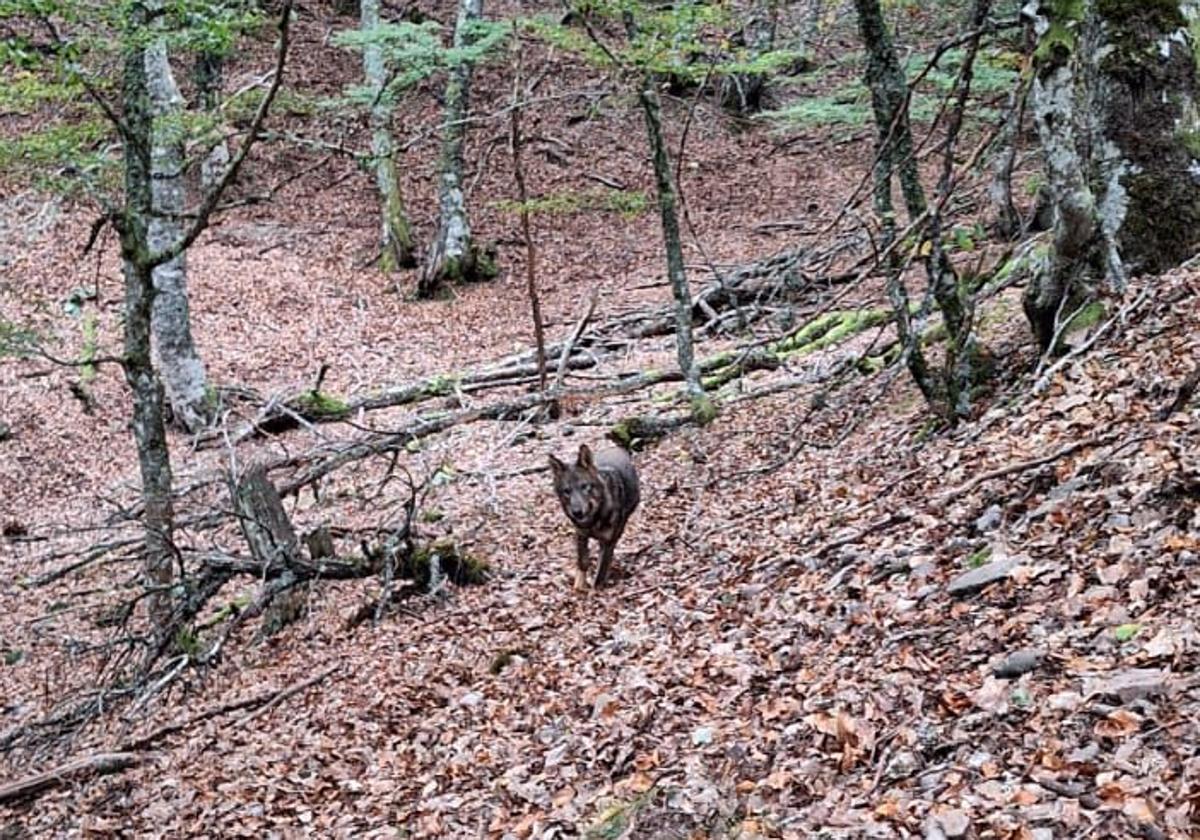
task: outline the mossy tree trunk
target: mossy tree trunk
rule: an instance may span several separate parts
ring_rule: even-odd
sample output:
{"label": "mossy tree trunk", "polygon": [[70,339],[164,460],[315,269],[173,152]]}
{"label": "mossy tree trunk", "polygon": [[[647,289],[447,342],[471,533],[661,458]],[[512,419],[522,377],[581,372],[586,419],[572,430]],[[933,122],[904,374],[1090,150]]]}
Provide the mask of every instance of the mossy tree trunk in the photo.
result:
{"label": "mossy tree trunk", "polygon": [[[380,266],[386,273],[402,267],[412,267],[416,264],[414,243],[396,167],[394,138],[391,130],[392,100],[385,88],[389,76],[380,43],[367,43],[363,50],[364,75],[367,87],[374,93],[369,115],[372,160],[380,204]],[[361,27],[365,32],[380,26],[380,0],[361,0]]]}
{"label": "mossy tree trunk", "polygon": [[[164,416],[164,391],[156,371],[151,350],[156,289],[155,271],[184,253],[207,227],[225,191],[234,180],[252,148],[281,83],[288,50],[292,0],[283,0],[279,27],[280,39],[272,84],[254,116],[246,136],[219,183],[205,195],[195,210],[187,213],[188,224],[156,247],[151,244],[155,210],[155,110],[147,54],[155,44],[151,24],[159,17],[155,0],[132,0],[124,6],[120,46],[122,63],[120,116],[106,104],[105,111],[121,136],[124,177],[123,204],[111,217],[119,237],[125,284],[123,370],[133,396],[132,427],[136,444],[142,490],[144,541],[144,575],[149,592],[147,600],[151,620],[157,631],[169,630],[174,607],[176,550],[173,541],[174,517],[171,470]],[[95,100],[104,103],[98,92],[88,88]]]}
{"label": "mossy tree trunk", "polygon": [[[762,110],[764,103],[764,95],[769,78],[767,73],[757,72],[753,73],[737,73],[722,77],[719,90],[719,98],[724,107],[736,114],[746,116]],[[774,49],[777,30],[777,11],[774,0],[756,0],[751,9],[750,14],[737,37],[747,55],[741,60],[749,62]]]}
{"label": "mossy tree trunk", "polygon": [[[875,209],[883,229],[885,249],[893,244],[896,233],[896,220],[891,194],[893,174],[897,175],[909,220],[915,222],[929,215],[925,231],[929,246],[922,249],[929,288],[947,329],[947,356],[943,376],[933,374],[919,346],[920,324],[914,322],[895,253],[887,266],[889,299],[893,307],[905,361],[924,397],[934,408],[952,420],[969,413],[969,388],[973,347],[971,309],[941,242],[939,203],[931,212],[920,178],[911,131],[907,80],[901,67],[878,0],[855,0],[859,32],[867,51],[865,81],[872,94],[872,106],[878,134],[874,180]],[[971,24],[977,25],[986,16],[987,4],[979,0],[971,4]],[[958,81],[960,97],[964,97],[970,78],[969,65]],[[952,119],[948,134],[951,144],[958,130]],[[950,175],[943,173],[943,184],[947,185]]]}
{"label": "mossy tree trunk", "polygon": [[[495,267],[473,240],[464,196],[464,154],[470,86],[473,72],[473,62],[463,59],[450,70],[445,91],[442,151],[439,166],[439,227],[418,283],[418,296],[431,298],[445,282],[467,282],[489,278],[495,274]],[[460,0],[453,42],[454,50],[460,50],[473,44],[472,24],[482,18],[482,0]]]}
{"label": "mossy tree trunk", "polygon": [[[175,423],[188,431],[195,432],[204,428],[210,420],[212,409],[206,372],[192,336],[187,281],[186,254],[182,252],[152,270],[155,289],[152,311],[152,330],[158,368]],[[182,117],[183,101],[172,75],[165,38],[158,38],[144,49],[145,76],[152,113],[151,167],[150,180],[153,206],[148,225],[148,246],[151,251],[165,250],[181,236],[186,201]],[[155,15],[161,10],[161,2],[148,4]]]}
{"label": "mossy tree trunk", "polygon": [[681,240],[677,208],[678,200],[672,176],[670,159],[663,133],[659,100],[653,74],[644,74],[639,95],[651,151],[666,256],[667,272],[675,304],[675,334],[678,363],[685,382],[685,388],[696,412],[711,412],[711,406],[700,383],[699,370],[694,357],[694,343],[692,329],[692,300],[687,280]]}
{"label": "mossy tree trunk", "polygon": [[1164,271],[1193,253],[1200,235],[1200,162],[1200,121],[1196,108],[1196,55],[1188,18],[1196,13],[1192,3],[1169,0],[1148,3],[1129,0],[1043,0],[1031,9],[1038,38],[1033,89],[1033,111],[1043,149],[1048,187],[1054,213],[1053,242],[1039,272],[1027,288],[1023,306],[1041,350],[1050,350],[1065,319],[1102,291],[1119,295],[1130,273]]}
{"label": "mossy tree trunk", "polygon": [[931,405],[938,400],[938,388],[925,359],[919,340],[920,325],[914,324],[907,286],[902,278],[899,258],[894,248],[897,230],[897,220],[892,195],[894,173],[899,169],[908,205],[923,213],[925,202],[913,155],[912,138],[908,123],[907,82],[898,61],[877,0],[855,0],[859,31],[867,51],[865,81],[871,93],[873,110],[878,135],[873,172],[873,203],[882,231],[880,249],[890,253],[885,269],[887,273],[887,293],[895,318],[903,359],[922,394]]}
{"label": "mossy tree trunk", "polygon": [[118,222],[124,266],[125,288],[125,346],[124,373],[133,394],[133,430],[137,448],[144,506],[144,567],[146,582],[152,591],[147,601],[151,620],[157,628],[167,625],[171,613],[170,589],[174,567],[172,477],[165,432],[163,390],[151,359],[152,314],[155,295],[154,267],[149,258],[150,229],[154,215],[152,146],[154,142],[154,118],[147,68],[146,48],[142,45],[150,15],[148,4],[135,2],[129,5],[124,45],[122,82],[125,191],[125,209]]}

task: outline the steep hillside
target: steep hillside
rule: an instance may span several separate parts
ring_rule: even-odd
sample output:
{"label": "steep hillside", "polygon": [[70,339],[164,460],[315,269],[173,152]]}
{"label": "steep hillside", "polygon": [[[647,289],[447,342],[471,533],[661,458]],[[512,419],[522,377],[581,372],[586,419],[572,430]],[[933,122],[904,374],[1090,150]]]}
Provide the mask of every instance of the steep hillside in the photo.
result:
{"label": "steep hillside", "polygon": [[[995,365],[975,416],[951,430],[935,422],[904,371],[862,364],[893,332],[882,322],[727,385],[721,415],[704,428],[686,424],[635,452],[643,499],[617,552],[618,580],[597,593],[571,590],[573,537],[551,491],[545,456],[603,443],[615,423],[664,409],[675,385],[600,394],[596,387],[674,364],[669,336],[588,345],[597,363],[567,378],[578,393],[551,422],[519,413],[468,422],[343,469],[286,501],[298,529],[330,524],[344,555],[396,525],[410,496],[404,473],[427,485],[415,524],[425,537],[448,536],[489,566],[487,582],[403,599],[377,623],[354,621],[382,586],[378,579],[312,582],[304,615],[264,641],[250,620],[205,669],[165,668],[161,692],[107,687],[116,709],[71,734],[30,725],[95,692],[118,667],[139,624],[113,612],[134,593],[137,485],[126,390],[117,367],[100,365],[94,380],[38,356],[0,365],[0,513],[4,614],[0,619],[0,775],[9,783],[81,758],[120,752],[130,765],[108,776],[86,772],[9,802],[0,783],[0,836],[224,836],[685,838],[692,837],[1195,837],[1200,799],[1197,567],[1200,562],[1200,410],[1192,393],[1200,350],[1200,275],[1190,269],[1144,279],[1054,367],[1039,367],[1014,287],[999,290],[980,311],[981,337]],[[349,399],[423,377],[458,375],[530,347],[532,337],[505,135],[510,82],[495,64],[480,71],[471,154],[471,200],[480,236],[499,242],[502,277],[431,303],[411,299],[412,278],[374,272],[371,181],[353,162],[326,151],[267,144],[248,177],[264,185],[296,174],[271,205],[232,212],[189,253],[196,334],[213,379],[229,390],[228,436],[171,439],[187,552],[245,552],[233,521],[207,529],[200,515],[228,509],[223,470],[265,461],[281,484],[361,436],[529,395],[526,381],[475,392],[451,388],[427,401],[238,440],[264,403],[309,389],[327,364],[322,391]],[[534,219],[549,336],[563,340],[597,291],[596,326],[667,303],[658,227],[638,113],[601,73],[539,47],[531,58],[545,101],[527,119],[530,189],[574,200]],[[702,343],[704,356],[777,336],[787,307],[794,322],[881,306],[878,282],[837,283],[866,240],[847,227],[825,228],[871,165],[867,133],[784,142],[761,126],[735,124],[701,101],[689,129],[683,181],[693,226],[693,286],[711,281],[705,267],[741,265],[798,243],[829,254],[820,279],[750,333],[721,334]],[[62,304],[84,286],[100,356],[120,347],[120,269],[111,237],[83,261],[89,209],[14,188],[3,201],[2,315],[37,331],[58,356],[76,358],[92,338]],[[351,22],[316,4],[301,11],[291,85],[309,94],[332,95],[358,71],[327,37]],[[430,86],[406,106],[405,190],[422,236],[433,230],[437,110]],[[195,630],[201,639],[255,595],[257,580],[243,576],[227,584]],[[279,127],[315,136],[330,124],[296,105]],[[676,143],[693,102],[671,103]],[[362,143],[365,127],[348,119],[347,135],[321,141]],[[247,52],[228,85],[249,74],[262,44]]]}

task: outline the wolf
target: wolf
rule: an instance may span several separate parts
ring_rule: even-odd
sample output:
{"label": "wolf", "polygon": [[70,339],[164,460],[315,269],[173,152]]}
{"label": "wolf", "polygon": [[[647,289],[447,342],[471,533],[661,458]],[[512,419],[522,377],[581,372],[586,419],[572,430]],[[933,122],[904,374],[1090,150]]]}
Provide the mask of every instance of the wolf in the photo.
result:
{"label": "wolf", "polygon": [[603,586],[608,576],[616,544],[622,535],[629,518],[640,502],[640,486],[637,472],[630,457],[622,449],[606,449],[594,454],[586,444],[580,445],[575,465],[569,465],[553,455],[549,456],[555,490],[564,511],[576,530],[577,561],[575,583],[577,591],[586,588],[589,560],[589,539],[596,539],[600,546],[600,560],[594,583],[595,589]]}

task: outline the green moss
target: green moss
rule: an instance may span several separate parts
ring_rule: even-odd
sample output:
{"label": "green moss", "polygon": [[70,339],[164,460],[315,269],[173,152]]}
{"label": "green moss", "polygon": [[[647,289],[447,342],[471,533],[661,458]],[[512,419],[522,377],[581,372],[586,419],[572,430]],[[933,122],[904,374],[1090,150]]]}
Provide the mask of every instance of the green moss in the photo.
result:
{"label": "green moss", "polygon": [[872,375],[889,367],[899,360],[901,352],[900,342],[894,342],[880,354],[862,357],[857,364],[858,371],[865,375]]}
{"label": "green moss", "polygon": [[979,568],[989,561],[992,555],[992,548],[986,545],[974,551],[966,560],[965,565],[971,569]]}
{"label": "green moss", "polygon": [[312,419],[316,419],[341,416],[349,411],[348,403],[338,398],[320,391],[310,390],[296,398],[292,404],[292,408],[305,417]]}
{"label": "green moss", "polygon": [[1181,130],[1176,133],[1176,141],[1195,159],[1200,159],[1200,131],[1191,130],[1185,131]]}
{"label": "green moss", "polygon": [[698,425],[703,426],[710,424],[718,416],[717,408],[713,400],[706,395],[696,395],[690,399],[692,416]]}
{"label": "green moss", "polygon": [[453,394],[458,387],[461,380],[460,376],[456,374],[451,374],[441,375],[439,374],[429,379],[427,383],[422,389],[424,394],[429,397],[447,396]]}
{"label": "green moss", "polygon": [[508,213],[518,213],[523,209],[534,215],[569,215],[588,212],[616,213],[627,219],[632,218],[646,211],[649,205],[648,195],[643,191],[590,189],[577,191],[566,191],[529,199],[523,203],[515,201],[498,201],[492,205],[501,211]]}
{"label": "green moss", "polygon": [[872,327],[880,325],[890,320],[892,314],[886,309],[860,309],[854,310],[829,312],[813,320],[791,336],[772,345],[769,350],[784,357],[801,356],[839,343],[849,337]]}
{"label": "green moss", "polygon": [[[1148,25],[1158,32],[1167,33],[1186,27],[1187,23],[1182,11],[1180,0],[1097,0],[1096,7],[1099,14],[1109,23],[1124,27]],[[1082,5],[1081,0],[1071,0],[1061,5]]]}
{"label": "green moss", "polygon": [[1139,270],[1147,272],[1159,272],[1175,266],[1192,254],[1200,236],[1200,201],[1195,196],[1195,190],[1187,178],[1180,178],[1168,170],[1156,172],[1144,171],[1129,175],[1123,182],[1128,194],[1130,210],[1121,229],[1122,257]]}
{"label": "green moss", "polygon": [[1107,311],[1105,305],[1099,301],[1092,301],[1083,306],[1068,322],[1063,331],[1064,336],[1086,330],[1098,324],[1105,316]]}
{"label": "green moss", "polygon": [[82,325],[83,337],[83,361],[87,362],[81,369],[81,379],[85,386],[96,379],[96,368],[93,362],[97,354],[98,343],[97,326],[97,317],[95,311],[89,311],[84,317]]}
{"label": "green moss", "polygon": [[629,449],[634,449],[637,418],[629,418],[614,425],[609,431],[609,437],[624,448]]}
{"label": "green moss", "polygon": [[0,170],[12,168],[40,168],[69,165],[79,169],[86,161],[89,165],[93,162],[89,154],[100,142],[109,137],[111,128],[106,121],[98,119],[88,120],[79,119],[68,123],[53,124],[40,131],[23,132],[14,137],[0,139]]}
{"label": "green moss", "polygon": [[476,249],[472,272],[468,280],[476,282],[489,280],[499,276],[500,270],[497,259],[497,253],[494,247]]}
{"label": "green moss", "polygon": [[443,574],[457,585],[477,585],[485,582],[489,576],[490,568],[486,562],[464,551],[450,538],[442,538],[431,543],[419,546],[401,564],[397,572],[398,576],[416,581],[422,589],[427,589],[431,579],[431,561],[436,555]]}
{"label": "green moss", "polygon": [[198,636],[192,628],[181,628],[177,631],[173,640],[174,646],[177,651],[190,657],[196,656],[200,651],[200,641]]}

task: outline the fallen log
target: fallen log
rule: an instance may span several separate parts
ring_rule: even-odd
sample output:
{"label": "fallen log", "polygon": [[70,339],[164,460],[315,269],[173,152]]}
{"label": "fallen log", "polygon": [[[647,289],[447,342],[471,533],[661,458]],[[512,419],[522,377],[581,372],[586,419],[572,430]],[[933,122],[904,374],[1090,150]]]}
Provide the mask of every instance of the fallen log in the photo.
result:
{"label": "fallen log", "polygon": [[92,775],[111,773],[125,769],[141,761],[142,756],[131,752],[119,752],[115,753],[101,753],[74,760],[47,771],[10,783],[0,786],[0,804],[6,803],[28,797],[65,783],[76,783],[82,779]]}

